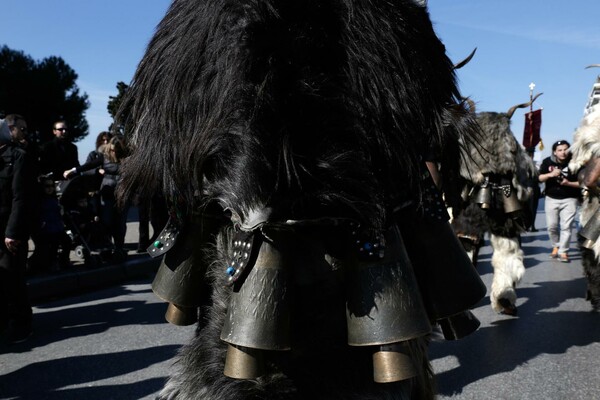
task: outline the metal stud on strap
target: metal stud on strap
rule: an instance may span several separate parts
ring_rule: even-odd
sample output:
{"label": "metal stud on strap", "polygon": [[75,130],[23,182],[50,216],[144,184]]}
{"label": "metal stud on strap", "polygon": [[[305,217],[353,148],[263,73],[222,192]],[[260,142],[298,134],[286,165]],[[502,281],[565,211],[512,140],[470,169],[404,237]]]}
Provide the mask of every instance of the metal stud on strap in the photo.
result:
{"label": "metal stud on strap", "polygon": [[174,245],[180,230],[177,224],[170,218],[167,223],[165,227],[157,238],[147,249],[149,255],[154,258],[162,255],[172,248]]}

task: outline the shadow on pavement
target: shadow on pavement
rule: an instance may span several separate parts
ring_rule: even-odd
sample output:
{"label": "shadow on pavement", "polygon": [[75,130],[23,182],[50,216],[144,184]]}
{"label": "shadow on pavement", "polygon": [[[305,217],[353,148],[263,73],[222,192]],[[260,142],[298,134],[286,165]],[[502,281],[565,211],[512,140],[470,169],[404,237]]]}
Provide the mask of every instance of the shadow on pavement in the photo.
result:
{"label": "shadow on pavement", "polygon": [[48,400],[59,399],[71,399],[102,400],[115,398],[115,393],[118,393],[118,398],[140,398],[158,392],[164,384],[164,379],[156,378],[142,381],[131,384],[98,386],[94,386],[82,388],[60,389],[66,386],[88,384],[101,380],[113,378],[144,369],[150,365],[162,362],[172,358],[179,347],[175,345],[164,345],[145,349],[96,355],[75,356],[58,359],[37,362],[3,376],[0,391],[2,398],[21,399],[44,399]]}
{"label": "shadow on pavement", "polygon": [[[519,318],[499,316],[492,326],[481,328],[472,335],[458,341],[433,341],[430,347],[430,358],[433,360],[451,356],[458,360],[459,366],[453,369],[436,374],[439,395],[450,396],[461,393],[463,387],[490,376],[510,371],[542,354],[564,354],[570,347],[583,346],[598,342],[600,335],[600,326],[597,313],[581,311],[550,311],[567,300],[584,297],[585,279],[581,278],[576,280],[565,282],[541,282],[534,287],[518,289],[519,299],[527,299],[519,308]],[[573,327],[587,327],[584,329],[573,329]]]}

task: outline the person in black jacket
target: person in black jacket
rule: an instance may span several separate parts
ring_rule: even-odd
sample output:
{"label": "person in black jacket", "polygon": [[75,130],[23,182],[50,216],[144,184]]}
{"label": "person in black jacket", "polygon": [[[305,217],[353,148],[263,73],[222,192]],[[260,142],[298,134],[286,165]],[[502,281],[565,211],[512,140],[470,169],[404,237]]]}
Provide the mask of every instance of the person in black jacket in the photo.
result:
{"label": "person in black jacket", "polygon": [[32,333],[32,309],[28,299],[26,281],[26,263],[31,222],[29,217],[31,213],[31,202],[35,179],[33,172],[33,165],[27,153],[19,147],[18,142],[23,138],[27,128],[26,122],[22,116],[14,114],[6,115],[5,121],[0,121],[0,227],[4,233],[4,239],[0,245],[0,329],[4,334],[4,340],[9,343],[16,343],[26,340]]}
{"label": "person in black jacket", "polygon": [[113,136],[107,144],[102,147],[102,157],[98,157],[79,167],[67,171],[63,171],[64,176],[68,178],[78,173],[85,173],[86,171],[97,170],[102,177],[100,188],[100,211],[101,221],[105,228],[109,231],[114,243],[114,259],[121,260],[125,258],[127,253],[124,248],[124,244],[126,231],[126,223],[128,208],[127,204],[120,206],[115,197],[115,192],[117,185],[120,180],[120,167],[121,161],[126,155],[127,148],[121,136]]}
{"label": "person in black jacket", "polygon": [[571,236],[572,225],[576,215],[582,192],[577,179],[577,173],[570,172],[568,166],[571,157],[569,151],[570,144],[565,140],[559,140],[553,144],[551,156],[543,160],[539,170],[539,181],[545,183],[545,209],[548,233],[553,247],[550,257],[568,263],[568,253]]}
{"label": "person in black jacket", "polygon": [[40,154],[40,167],[43,174],[52,173],[51,178],[56,181],[65,179],[63,175],[64,171],[69,170],[80,165],[79,163],[77,146],[69,141],[68,129],[67,124],[63,121],[58,121],[54,123],[53,129],[54,139],[48,142],[43,145]]}
{"label": "person in black jacket", "polygon": [[63,177],[66,179],[70,179],[76,176],[82,176],[86,178],[87,182],[86,186],[89,192],[93,194],[91,200],[91,204],[96,213],[101,213],[101,208],[100,189],[103,178],[99,171],[103,164],[104,160],[104,147],[107,146],[113,135],[111,132],[103,131],[97,135],[95,150],[92,150],[88,155],[86,161],[83,165],[74,167],[63,172]]}

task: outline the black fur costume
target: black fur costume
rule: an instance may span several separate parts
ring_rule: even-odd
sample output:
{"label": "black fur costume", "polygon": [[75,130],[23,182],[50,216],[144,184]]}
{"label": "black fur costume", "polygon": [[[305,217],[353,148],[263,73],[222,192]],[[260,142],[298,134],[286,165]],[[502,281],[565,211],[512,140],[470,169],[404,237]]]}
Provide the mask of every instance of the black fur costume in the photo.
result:
{"label": "black fur costume", "polygon": [[[470,317],[463,313],[485,295],[485,289],[451,231],[441,202],[421,158],[432,149],[438,152],[447,171],[458,170],[458,142],[475,136],[478,128],[460,102],[452,65],[433,30],[425,8],[412,1],[345,1],[341,0],[225,1],[175,0],[152,40],[134,78],[123,109],[130,110],[132,155],[124,163],[122,194],[164,192],[171,201],[172,219],[153,251],[160,253],[173,246],[162,263],[176,274],[176,286],[193,281],[191,308],[200,312],[196,339],[182,350],[161,399],[387,399],[432,398],[434,390],[426,350],[429,324]],[[223,374],[228,345],[220,337],[237,346],[263,326],[251,325],[235,340],[237,318],[288,315],[279,309],[289,309],[289,319],[262,352],[266,372],[252,379],[232,379]],[[392,345],[396,340],[348,345],[357,332],[347,327],[350,320],[359,319],[378,324],[375,330],[403,331],[402,342],[417,372],[414,378],[388,383],[374,383],[372,361],[374,347]],[[389,296],[396,300],[388,319],[379,321]],[[263,259],[277,260],[276,268],[268,269]],[[239,297],[256,289],[244,302]],[[396,318],[402,314],[412,315],[405,320]]]}
{"label": "black fur costume", "polygon": [[[508,113],[483,112],[477,113],[477,121],[481,127],[483,134],[481,140],[475,145],[468,144],[463,147],[467,151],[461,158],[461,168],[458,188],[462,189],[460,196],[450,197],[453,215],[452,225],[466,250],[472,254],[473,264],[477,263],[478,250],[482,244],[485,233],[490,233],[490,239],[493,250],[492,265],[494,269],[494,277],[490,296],[493,309],[498,312],[516,315],[516,298],[515,287],[524,274],[523,255],[520,245],[520,236],[530,224],[532,217],[527,203],[537,182],[537,171],[531,159],[521,147],[510,130],[510,118],[514,109]],[[489,194],[489,201],[482,200],[484,190]],[[512,201],[508,200],[512,194]]]}

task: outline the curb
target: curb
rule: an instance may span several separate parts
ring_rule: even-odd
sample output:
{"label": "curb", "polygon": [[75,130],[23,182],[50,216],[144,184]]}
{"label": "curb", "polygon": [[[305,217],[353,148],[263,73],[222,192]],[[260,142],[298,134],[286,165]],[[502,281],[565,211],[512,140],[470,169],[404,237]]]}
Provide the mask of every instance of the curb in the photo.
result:
{"label": "curb", "polygon": [[146,256],[127,260],[122,263],[110,265],[92,269],[81,269],[55,275],[29,278],[27,283],[29,300],[33,303],[48,299],[61,297],[104,287],[132,280],[143,277],[149,277],[155,274],[160,264],[161,258],[152,258],[150,256]]}

